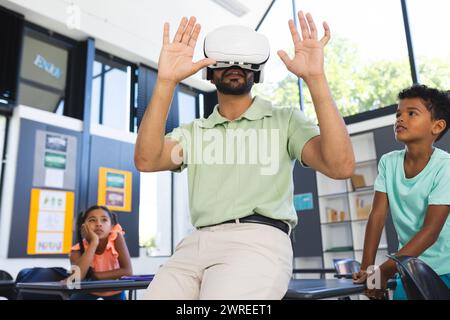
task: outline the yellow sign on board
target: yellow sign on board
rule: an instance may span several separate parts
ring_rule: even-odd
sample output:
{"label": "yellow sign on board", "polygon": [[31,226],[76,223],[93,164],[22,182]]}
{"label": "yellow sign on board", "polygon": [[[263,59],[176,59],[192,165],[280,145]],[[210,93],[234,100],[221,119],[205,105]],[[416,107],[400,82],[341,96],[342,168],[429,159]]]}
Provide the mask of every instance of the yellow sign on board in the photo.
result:
{"label": "yellow sign on board", "polygon": [[99,168],[98,191],[98,204],[101,205],[107,206],[110,210],[117,211],[131,212],[132,208],[131,204],[132,198],[131,199],[132,191],[132,172],[109,168],[101,167]]}
{"label": "yellow sign on board", "polygon": [[70,252],[72,241],[72,228],[74,204],[74,192],[60,191],[33,188],[31,192],[30,211],[28,238],[27,254],[31,255],[48,254],[66,254]]}

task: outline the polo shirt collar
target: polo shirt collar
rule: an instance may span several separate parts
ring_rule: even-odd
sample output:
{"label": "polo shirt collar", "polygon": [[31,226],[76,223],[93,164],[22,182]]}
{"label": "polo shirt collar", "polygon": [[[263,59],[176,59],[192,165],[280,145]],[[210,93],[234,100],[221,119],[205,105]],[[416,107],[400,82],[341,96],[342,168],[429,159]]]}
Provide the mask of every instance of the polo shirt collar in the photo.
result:
{"label": "polo shirt collar", "polygon": [[[238,118],[233,121],[239,120],[243,118],[250,120],[259,120],[267,116],[272,116],[272,107],[271,102],[263,99],[256,96],[253,101],[249,108]],[[200,122],[200,126],[204,128],[212,128],[219,124],[231,121],[220,114],[218,110],[218,103],[214,108],[214,109],[211,115],[207,118]]]}

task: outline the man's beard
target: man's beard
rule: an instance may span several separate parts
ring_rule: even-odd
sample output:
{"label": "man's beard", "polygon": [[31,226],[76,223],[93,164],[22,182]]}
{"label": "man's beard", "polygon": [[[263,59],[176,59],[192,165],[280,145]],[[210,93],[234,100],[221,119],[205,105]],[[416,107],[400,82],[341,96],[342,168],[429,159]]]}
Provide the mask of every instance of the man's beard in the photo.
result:
{"label": "man's beard", "polygon": [[248,94],[251,90],[254,83],[254,78],[253,76],[247,77],[247,71],[243,71],[245,75],[244,78],[244,83],[240,83],[239,85],[235,86],[232,85],[233,81],[228,82],[230,83],[225,83],[224,80],[226,72],[225,71],[220,79],[219,78],[215,79],[215,83],[217,90],[221,93],[225,95],[241,95]]}

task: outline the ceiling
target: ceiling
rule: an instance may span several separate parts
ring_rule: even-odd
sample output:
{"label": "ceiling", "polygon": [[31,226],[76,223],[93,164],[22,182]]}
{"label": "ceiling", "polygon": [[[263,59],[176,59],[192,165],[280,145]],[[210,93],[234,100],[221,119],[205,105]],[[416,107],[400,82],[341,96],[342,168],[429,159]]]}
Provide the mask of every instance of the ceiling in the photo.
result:
{"label": "ceiling", "polygon": [[[219,0],[127,0],[44,0],[35,1],[25,0],[0,0],[1,5],[24,14],[27,20],[57,32],[78,40],[85,40],[88,36],[96,39],[96,47],[103,50],[135,63],[144,63],[156,68],[162,41],[162,30],[164,22],[169,22],[171,26],[171,34],[172,36],[182,16],[195,16],[203,28],[198,42],[201,44],[205,34],[219,26],[227,24],[238,24],[256,28],[273,0],[223,0],[227,1],[236,1],[251,9],[247,13],[238,17],[215,2]],[[209,91],[214,89],[207,81],[201,80],[200,72],[184,82],[196,88]],[[80,13],[80,25],[75,28],[68,28],[66,23],[74,5]],[[196,46],[194,61],[203,57],[201,45]]]}

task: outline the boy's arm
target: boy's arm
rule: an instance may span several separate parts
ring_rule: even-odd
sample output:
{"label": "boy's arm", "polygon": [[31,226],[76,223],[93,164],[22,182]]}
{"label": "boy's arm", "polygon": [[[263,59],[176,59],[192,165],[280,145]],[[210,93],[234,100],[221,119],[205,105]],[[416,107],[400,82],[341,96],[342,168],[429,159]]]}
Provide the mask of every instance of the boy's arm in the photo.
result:
{"label": "boy's arm", "polygon": [[383,192],[376,191],[374,197],[371,213],[370,213],[365,233],[364,246],[363,255],[361,265],[361,270],[366,271],[369,266],[374,265],[375,259],[379,244],[383,228],[385,224],[386,219],[389,205],[387,194]]}
{"label": "boy's arm", "polygon": [[158,75],[151,100],[146,110],[140,126],[135,147],[134,161],[138,170],[143,171],[150,171],[173,170],[179,167],[180,163],[174,163],[172,156],[172,150],[179,144],[171,139],[165,138],[165,125],[168,112],[176,86],[179,82],[195,73],[202,68],[216,62],[212,59],[203,59],[195,63],[192,60],[195,46],[201,28],[199,24],[196,24],[196,20],[193,16],[188,21],[184,16],[171,43],[169,39],[169,23],[164,24],[163,44],[158,63]]}
{"label": "boy's arm", "polygon": [[327,24],[323,23],[325,35],[318,41],[318,33],[311,15],[307,14],[306,19],[301,10],[298,14],[302,33],[302,40],[298,33],[292,20],[289,21],[289,26],[295,48],[295,55],[292,60],[283,49],[277,52],[288,69],[298,77],[305,81],[310,91],[320,127],[320,136],[314,138],[307,142],[302,150],[301,158],[303,162],[312,168],[332,178],[343,179],[350,177],[354,170],[354,158],[352,146],[346,127],[332,97],[324,71],[324,48],[330,38],[330,30]]}
{"label": "boy's arm", "polygon": [[[450,205],[429,205],[422,229],[397,253],[398,255],[418,257],[431,246],[435,243],[448,217],[450,210]],[[380,268],[385,279],[388,279],[396,273],[396,265],[394,261],[388,260],[380,266]]]}

